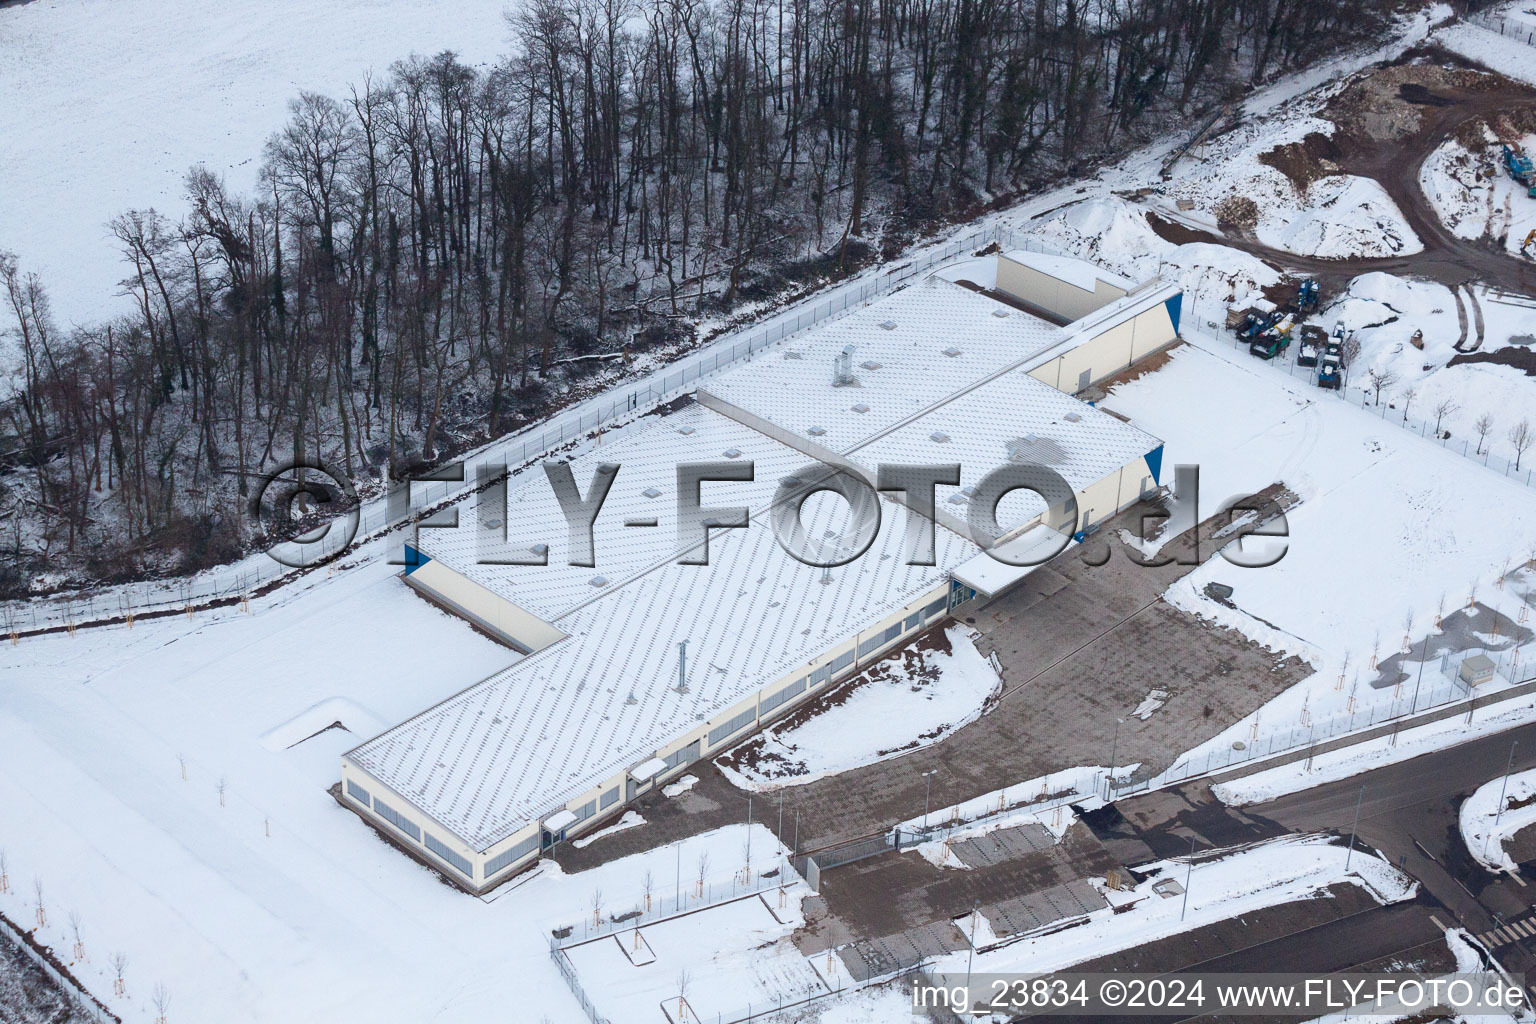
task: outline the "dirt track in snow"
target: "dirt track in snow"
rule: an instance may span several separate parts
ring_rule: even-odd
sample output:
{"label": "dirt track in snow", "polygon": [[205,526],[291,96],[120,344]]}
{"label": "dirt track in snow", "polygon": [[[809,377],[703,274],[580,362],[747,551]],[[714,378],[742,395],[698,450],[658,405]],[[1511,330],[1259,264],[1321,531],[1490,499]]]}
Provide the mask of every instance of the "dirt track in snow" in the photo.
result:
{"label": "dirt track in snow", "polygon": [[1265,245],[1245,231],[1219,235],[1147,213],[1149,223],[1160,236],[1173,243],[1206,242],[1241,249],[1277,267],[1318,277],[1330,292],[1341,289],[1348,279],[1368,272],[1383,272],[1435,281],[1452,288],[1474,281],[1515,292],[1536,295],[1536,261],[1512,256],[1490,240],[1462,240],[1446,228],[1424,194],[1419,179],[1421,164],[1443,143],[1478,121],[1491,121],[1514,111],[1536,111],[1536,91],[1499,76],[1474,86],[1449,80],[1434,87],[1402,88],[1395,100],[1413,106],[1419,117],[1417,128],[1397,139],[1372,139],[1366,130],[1353,130],[1347,121],[1341,125],[1335,159],[1339,172],[1374,179],[1384,188],[1424,246],[1420,253],[1368,258],[1330,259],[1303,256]]}

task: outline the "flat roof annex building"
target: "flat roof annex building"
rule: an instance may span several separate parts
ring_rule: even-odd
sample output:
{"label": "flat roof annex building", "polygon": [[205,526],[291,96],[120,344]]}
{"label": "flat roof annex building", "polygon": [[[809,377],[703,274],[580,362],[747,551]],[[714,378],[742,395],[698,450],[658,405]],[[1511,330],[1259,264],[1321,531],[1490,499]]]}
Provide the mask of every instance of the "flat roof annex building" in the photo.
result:
{"label": "flat roof annex building", "polygon": [[[603,464],[619,466],[593,530],[596,567],[570,564],[564,514],[543,471],[512,473],[503,499],[462,508],[457,529],[426,529],[408,553],[404,583],[518,652],[509,667],[361,744],[342,757],[342,802],[416,857],[472,893],[489,891],[555,844],[589,830],[704,757],[714,756],[978,597],[993,598],[1029,573],[978,548],[966,527],[966,509],[981,476],[1010,461],[1054,468],[1076,493],[1076,518],[1023,490],[999,505],[1000,546],[1009,551],[1053,550],[1158,487],[1161,441],[1071,396],[1176,340],[1182,294],[1157,279],[1137,285],[1079,260],[1016,251],[966,260],[784,341],[615,433],[618,438],[568,461],[583,494]],[[825,568],[803,563],[782,548],[768,517],[782,480],[826,476],[829,466],[873,485],[881,464],[961,464],[961,483],[936,487],[932,565],[910,565],[909,506],[883,491],[870,548],[847,564]],[[707,530],[708,564],[683,564],[676,514],[679,462],[752,463],[751,480],[706,483],[705,506],[746,506],[747,526]],[[799,520],[810,538],[854,533],[856,509],[841,497],[820,491],[804,501]]]}

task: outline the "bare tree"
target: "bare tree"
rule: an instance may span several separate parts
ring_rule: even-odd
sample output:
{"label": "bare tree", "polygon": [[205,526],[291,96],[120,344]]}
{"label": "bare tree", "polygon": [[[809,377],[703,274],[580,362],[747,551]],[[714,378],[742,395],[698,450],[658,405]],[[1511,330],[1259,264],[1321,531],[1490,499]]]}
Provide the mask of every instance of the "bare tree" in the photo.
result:
{"label": "bare tree", "polygon": [[73,940],[73,954],[75,959],[80,960],[86,959],[82,934],[82,918],[78,911],[71,910],[68,916],[68,921]]}
{"label": "bare tree", "polygon": [[1482,455],[1486,446],[1486,439],[1493,429],[1494,423],[1493,417],[1487,413],[1482,413],[1474,423],[1473,428],[1479,438],[1476,454]]}
{"label": "bare tree", "polygon": [[703,898],[705,891],[705,885],[709,867],[710,859],[706,850],[700,853],[697,864],[697,889],[696,898]]}
{"label": "bare tree", "polygon": [[220,806],[225,808],[226,804],[227,778],[221,775],[216,784],[216,788],[219,800]]}
{"label": "bare tree", "polygon": [[114,951],[109,958],[109,964],[114,974],[114,994],[122,997],[125,993],[125,982],[124,975],[129,962],[127,954],[121,951]]}
{"label": "bare tree", "polygon": [[157,982],[152,991],[151,1000],[156,1012],[156,1024],[167,1024],[167,1015],[170,998],[168,991],[163,983]]}
{"label": "bare tree", "polygon": [[652,908],[652,903],[655,881],[653,872],[649,868],[644,872],[642,887],[643,885],[644,909],[648,914]]}
{"label": "bare tree", "polygon": [[1401,392],[1403,403],[1403,422],[1407,421],[1412,403],[1417,395],[1418,391],[1416,386],[1409,386]]}
{"label": "bare tree", "polygon": [[1448,397],[1439,402],[1434,408],[1435,416],[1435,432],[1438,436],[1442,434],[1442,424],[1445,417],[1457,411],[1460,407],[1454,400]]}
{"label": "bare tree", "polygon": [[1373,405],[1379,406],[1382,393],[1396,384],[1400,376],[1394,371],[1384,368],[1372,368],[1367,371],[1370,387],[1373,393],[1374,400]]}
{"label": "bare tree", "polygon": [[1524,452],[1529,449],[1536,438],[1530,423],[1527,419],[1522,419],[1508,432],[1508,440],[1516,451],[1515,470],[1519,471]]}
{"label": "bare tree", "polygon": [[691,976],[689,970],[684,968],[679,971],[676,981],[678,992],[678,1018],[679,1024],[683,1024],[686,1019],[686,997],[691,981]]}
{"label": "bare tree", "polygon": [[40,928],[46,926],[46,911],[44,897],[44,887],[40,877],[35,877],[33,886],[37,924]]}
{"label": "bare tree", "polygon": [[602,889],[599,887],[593,890],[590,899],[590,905],[592,910],[593,920],[593,926],[596,927],[601,924],[603,897]]}

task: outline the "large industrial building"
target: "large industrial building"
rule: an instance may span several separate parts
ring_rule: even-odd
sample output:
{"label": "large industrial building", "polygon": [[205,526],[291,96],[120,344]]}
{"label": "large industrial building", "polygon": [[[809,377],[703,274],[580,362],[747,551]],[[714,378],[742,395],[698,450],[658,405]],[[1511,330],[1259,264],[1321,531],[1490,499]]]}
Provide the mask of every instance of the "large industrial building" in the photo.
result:
{"label": "large industrial building", "polygon": [[[994,597],[1029,573],[979,548],[966,529],[966,508],[982,475],[1010,461],[1047,465],[1061,475],[1076,495],[1076,516],[1019,490],[999,506],[997,548],[1017,553],[1053,550],[1158,486],[1161,441],[1071,396],[1175,340],[1181,293],[1156,279],[1139,286],[1079,260],[1019,251],[969,259],[797,336],[706,382],[690,397],[641,418],[568,463],[583,494],[602,464],[620,466],[595,525],[595,567],[572,566],[564,514],[543,471],[513,473],[505,496],[462,511],[457,529],[424,530],[409,552],[404,583],[517,651],[511,666],[353,749],[342,760],[342,801],[402,847],[471,892],[492,889],[553,845],[592,828],[704,757],[714,756],[974,599]],[[874,485],[880,464],[961,465],[960,484],[937,487],[932,565],[910,564],[909,507],[882,493],[880,524],[867,551],[847,564],[825,568],[798,561],[779,544],[767,516],[786,477],[804,481],[835,468]],[[677,465],[691,462],[752,463],[751,480],[706,483],[703,505],[750,508],[747,527],[708,530],[708,565],[684,564],[677,528]],[[853,510],[842,497],[819,492],[804,503],[800,519],[809,538],[851,534]]]}

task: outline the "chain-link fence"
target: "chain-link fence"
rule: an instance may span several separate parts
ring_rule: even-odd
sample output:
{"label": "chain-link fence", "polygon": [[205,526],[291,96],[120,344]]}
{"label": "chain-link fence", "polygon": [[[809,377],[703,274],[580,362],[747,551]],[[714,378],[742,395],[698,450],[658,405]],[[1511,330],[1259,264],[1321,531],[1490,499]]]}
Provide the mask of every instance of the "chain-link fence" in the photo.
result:
{"label": "chain-link fence", "polygon": [[76,981],[53,964],[48,957],[29,941],[29,937],[8,919],[0,914],[0,937],[18,948],[51,981],[80,1017],[103,1024],[120,1024],[121,1018],[112,1013]]}
{"label": "chain-link fence", "polygon": [[1530,24],[1511,20],[1489,13],[1480,13],[1467,16],[1468,21],[1508,38],[1536,47],[1536,28]]}

